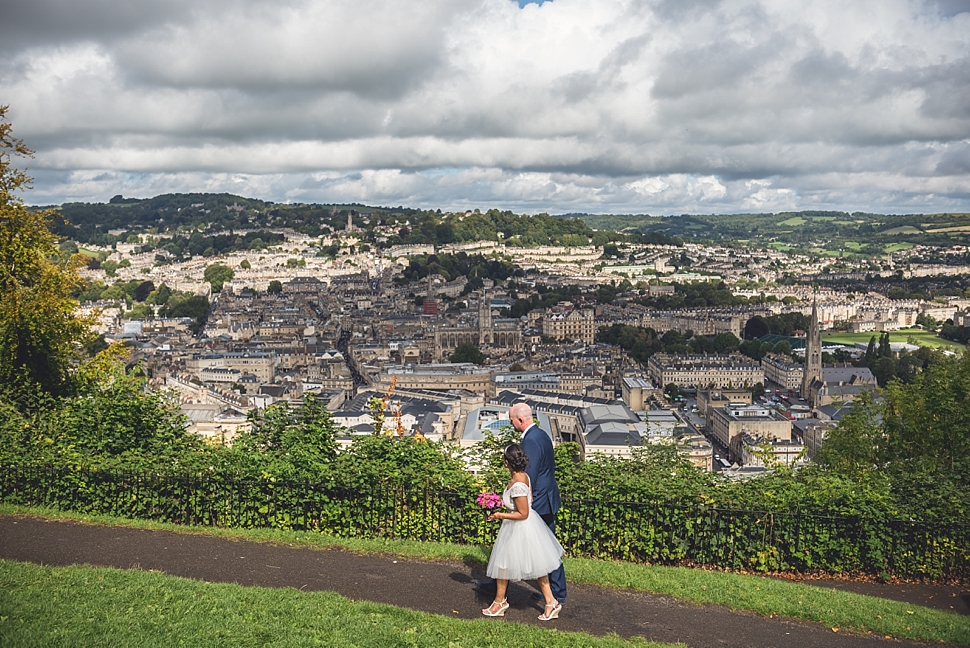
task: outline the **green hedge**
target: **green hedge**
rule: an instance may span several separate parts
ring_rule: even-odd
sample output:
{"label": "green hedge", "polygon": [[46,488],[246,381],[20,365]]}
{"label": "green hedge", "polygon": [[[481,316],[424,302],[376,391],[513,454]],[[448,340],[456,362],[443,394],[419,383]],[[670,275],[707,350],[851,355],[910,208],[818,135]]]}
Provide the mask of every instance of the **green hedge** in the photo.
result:
{"label": "green hedge", "polygon": [[[557,520],[557,536],[571,555],[668,565],[705,565],[734,570],[804,573],[835,573],[858,572],[887,577],[966,581],[970,576],[970,525],[937,521],[900,520],[877,515],[825,516],[812,512],[739,510],[672,501],[626,502],[574,499],[566,495]],[[243,528],[274,528],[317,531],[340,537],[385,538],[490,545],[499,525],[487,521],[475,502],[476,492],[374,486],[366,489],[301,482],[137,475],[110,472],[7,465],[0,468],[0,499],[7,503],[185,524]]]}

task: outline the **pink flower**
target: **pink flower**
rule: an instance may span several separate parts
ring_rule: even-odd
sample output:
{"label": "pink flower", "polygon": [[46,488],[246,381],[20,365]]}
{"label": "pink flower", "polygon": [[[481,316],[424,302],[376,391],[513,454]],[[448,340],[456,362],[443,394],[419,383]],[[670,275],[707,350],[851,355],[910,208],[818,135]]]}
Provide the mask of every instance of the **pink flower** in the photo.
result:
{"label": "pink flower", "polygon": [[476,501],[480,507],[491,510],[501,505],[502,503],[502,497],[494,492],[483,492],[477,497]]}

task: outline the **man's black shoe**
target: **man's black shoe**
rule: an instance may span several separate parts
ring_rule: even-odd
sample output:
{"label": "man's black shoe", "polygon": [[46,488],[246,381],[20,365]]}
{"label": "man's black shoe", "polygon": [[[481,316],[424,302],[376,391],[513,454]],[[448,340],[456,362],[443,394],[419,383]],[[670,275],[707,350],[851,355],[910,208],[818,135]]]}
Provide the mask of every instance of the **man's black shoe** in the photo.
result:
{"label": "man's black shoe", "polygon": [[496,584],[494,580],[480,580],[478,581],[474,581],[474,585],[475,589],[485,594],[493,596],[496,594]]}

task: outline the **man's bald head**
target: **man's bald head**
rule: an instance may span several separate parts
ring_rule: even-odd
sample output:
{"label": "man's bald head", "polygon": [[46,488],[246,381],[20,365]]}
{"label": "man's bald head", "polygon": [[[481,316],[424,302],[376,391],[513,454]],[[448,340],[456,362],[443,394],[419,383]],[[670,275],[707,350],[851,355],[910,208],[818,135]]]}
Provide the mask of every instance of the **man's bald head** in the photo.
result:
{"label": "man's bald head", "polygon": [[521,433],[528,429],[533,423],[533,416],[531,407],[524,403],[517,403],[511,407],[509,414],[511,423],[516,430]]}

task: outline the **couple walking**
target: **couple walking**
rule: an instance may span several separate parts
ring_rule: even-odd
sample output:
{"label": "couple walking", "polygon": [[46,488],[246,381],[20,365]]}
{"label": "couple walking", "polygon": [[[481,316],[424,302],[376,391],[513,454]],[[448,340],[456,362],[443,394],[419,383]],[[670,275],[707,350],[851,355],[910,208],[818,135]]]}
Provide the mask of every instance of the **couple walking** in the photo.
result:
{"label": "couple walking", "polygon": [[503,502],[509,511],[492,513],[488,520],[503,520],[485,573],[494,580],[476,582],[477,589],[494,596],[493,603],[482,611],[485,616],[503,616],[509,607],[506,596],[508,581],[536,579],[546,605],[538,620],[546,621],[558,618],[566,597],[566,585],[562,560],[563,548],[555,537],[555,515],[561,505],[558,487],[555,477],[555,462],[552,441],[548,433],[534,423],[531,408],[522,402],[511,407],[509,414],[513,428],[522,434],[522,443],[509,445],[503,452],[503,461],[512,476],[503,494]]}

